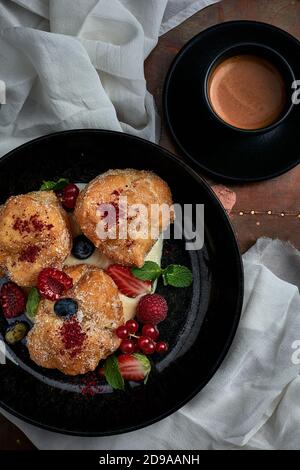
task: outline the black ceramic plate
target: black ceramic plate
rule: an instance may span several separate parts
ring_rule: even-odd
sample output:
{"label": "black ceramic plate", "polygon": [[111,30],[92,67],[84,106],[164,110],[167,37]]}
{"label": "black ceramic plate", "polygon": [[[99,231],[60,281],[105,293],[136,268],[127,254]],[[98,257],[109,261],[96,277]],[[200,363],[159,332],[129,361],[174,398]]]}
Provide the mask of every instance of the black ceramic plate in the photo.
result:
{"label": "black ceramic plate", "polygon": [[[10,350],[20,366],[10,362],[0,367],[0,403],[5,409],[29,422],[48,429],[66,433],[84,435],[107,435],[129,431],[148,425],[172,413],[194,396],[208,381],[216,371],[227,352],[238,324],[241,309],[243,292],[243,279],[240,255],[230,223],[221,205],[203,180],[187,166],[171,154],[159,147],[143,140],[119,133],[93,130],[80,130],[53,134],[28,143],[8,154],[0,160],[1,189],[0,194],[0,205],[11,195],[36,190],[44,179],[51,180],[64,176],[75,182],[87,182],[97,175],[111,168],[132,168],[153,170],[168,182],[177,203],[205,203],[205,246],[199,251],[186,251],[184,241],[176,240],[164,241],[163,264],[176,262],[190,266],[194,276],[193,286],[185,289],[167,288],[159,284],[158,291],[166,297],[169,304],[169,317],[160,325],[161,337],[170,343],[169,353],[162,357],[153,357],[153,370],[147,384],[129,383],[125,392],[113,391],[100,378],[101,389],[93,397],[82,393],[91,376],[68,377],[57,371],[40,368],[30,360],[25,345],[19,345]],[[2,335],[6,326],[4,316],[0,314]]]}
{"label": "black ceramic plate", "polygon": [[298,143],[298,137],[300,117],[300,105],[294,107],[288,119],[279,126],[267,133],[259,135],[247,134],[240,134],[223,126],[210,116],[204,99],[203,88],[204,78],[211,62],[221,51],[240,42],[258,42],[274,48],[285,57],[293,69],[296,79],[300,79],[300,43],[289,34],[273,26],[262,23],[250,21],[234,21],[216,25],[202,32],[185,45],[176,57],[170,69],[165,83],[164,94],[164,109],[167,122],[175,141],[186,156],[204,170],[217,178],[238,181],[255,181],[274,177],[294,167],[300,160],[300,153]]}

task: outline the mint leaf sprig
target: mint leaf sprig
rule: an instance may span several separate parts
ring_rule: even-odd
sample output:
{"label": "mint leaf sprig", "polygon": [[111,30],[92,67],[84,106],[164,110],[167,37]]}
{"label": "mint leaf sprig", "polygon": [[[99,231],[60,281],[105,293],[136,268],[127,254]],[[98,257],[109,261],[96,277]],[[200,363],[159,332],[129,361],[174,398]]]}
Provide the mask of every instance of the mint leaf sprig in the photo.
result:
{"label": "mint leaf sprig", "polygon": [[106,360],[104,364],[104,374],[106,379],[109,384],[114,389],[120,390],[124,390],[124,380],[119,370],[117,357],[114,355],[110,355]]}
{"label": "mint leaf sprig", "polygon": [[64,189],[69,183],[69,179],[63,178],[61,178],[56,181],[43,181],[43,183],[40,188],[40,191],[51,191],[49,190],[58,191]]}
{"label": "mint leaf sprig", "polygon": [[169,265],[165,268],[161,268],[158,264],[152,261],[146,261],[142,268],[132,268],[131,271],[133,275],[137,278],[141,280],[148,280],[153,281],[157,279],[162,276],[165,287],[168,285],[181,288],[190,286],[193,280],[193,275],[189,268],[185,266],[174,264]]}
{"label": "mint leaf sprig", "polygon": [[38,289],[34,287],[32,287],[29,292],[26,304],[26,314],[29,319],[33,321],[38,309],[39,304],[40,300],[40,295]]}

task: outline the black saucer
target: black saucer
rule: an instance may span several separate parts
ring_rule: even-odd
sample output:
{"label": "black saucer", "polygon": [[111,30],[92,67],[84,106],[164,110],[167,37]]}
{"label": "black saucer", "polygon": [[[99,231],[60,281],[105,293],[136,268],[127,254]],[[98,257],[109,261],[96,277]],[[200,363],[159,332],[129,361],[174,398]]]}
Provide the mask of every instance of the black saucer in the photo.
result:
{"label": "black saucer", "polygon": [[300,118],[300,105],[295,106],[286,121],[266,134],[243,134],[224,127],[211,116],[204,101],[203,84],[206,72],[211,62],[222,50],[239,42],[258,42],[277,50],[289,62],[297,79],[300,79],[300,42],[279,28],[263,23],[251,21],[233,21],[216,25],[202,32],[185,45],[175,58],[166,79],[163,98],[164,108],[167,123],[176,142],[186,156],[204,170],[217,178],[236,181],[256,181],[270,178],[284,173],[300,162],[300,152],[298,146],[298,138]]}

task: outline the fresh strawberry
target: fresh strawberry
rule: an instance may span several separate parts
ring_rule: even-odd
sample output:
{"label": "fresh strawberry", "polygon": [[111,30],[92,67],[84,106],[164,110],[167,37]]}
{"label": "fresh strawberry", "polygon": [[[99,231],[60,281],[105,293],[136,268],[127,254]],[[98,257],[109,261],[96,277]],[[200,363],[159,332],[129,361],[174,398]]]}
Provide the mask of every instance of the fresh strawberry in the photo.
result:
{"label": "fresh strawberry", "polygon": [[133,381],[145,381],[151,370],[151,365],[147,357],[143,355],[138,353],[132,354],[122,354],[118,356],[118,363],[119,371],[124,380]]}
{"label": "fresh strawberry", "polygon": [[26,303],[26,298],[24,293],[21,288],[14,283],[9,281],[2,286],[0,293],[0,303],[2,307],[4,314],[6,318],[12,318],[18,316],[24,312]]}
{"label": "fresh strawberry", "polygon": [[155,325],[165,319],[167,315],[168,310],[168,306],[165,298],[158,294],[147,294],[140,299],[137,308],[137,317],[140,322],[144,324],[149,323]]}
{"label": "fresh strawberry", "polygon": [[112,278],[121,293],[128,297],[137,297],[138,295],[146,293],[151,291],[152,284],[151,281],[143,281],[136,278],[131,272],[130,268],[117,264],[113,264],[108,267],[106,271],[108,275]]}
{"label": "fresh strawberry", "polygon": [[78,187],[73,183],[69,183],[61,190],[56,191],[57,196],[60,198],[64,209],[69,210],[73,210],[75,207],[77,199],[78,196],[80,191]]}
{"label": "fresh strawberry", "polygon": [[72,278],[65,273],[57,269],[53,268],[45,268],[39,273],[38,280],[38,288],[41,296],[47,299],[54,301],[58,300],[62,294],[73,286],[73,282]]}

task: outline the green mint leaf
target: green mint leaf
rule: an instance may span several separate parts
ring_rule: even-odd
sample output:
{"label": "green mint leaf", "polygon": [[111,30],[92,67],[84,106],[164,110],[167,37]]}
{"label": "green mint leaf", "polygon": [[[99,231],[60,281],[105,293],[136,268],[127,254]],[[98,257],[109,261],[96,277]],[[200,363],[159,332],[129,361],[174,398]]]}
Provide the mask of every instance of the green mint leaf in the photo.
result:
{"label": "green mint leaf", "polygon": [[104,366],[104,372],[106,379],[109,384],[113,389],[124,390],[124,380],[120,373],[118,365],[118,361],[116,356],[114,355],[110,355],[106,360]]}
{"label": "green mint leaf", "polygon": [[145,375],[144,380],[144,384],[146,384],[148,380],[149,375],[151,370],[151,364],[148,358],[144,354],[138,353],[133,353],[133,356],[137,359],[138,359],[142,366],[144,370]]}
{"label": "green mint leaf", "polygon": [[184,266],[178,265],[172,264],[174,265],[169,265],[163,272],[163,276],[164,284],[166,285],[170,285],[174,287],[186,287],[190,286],[193,280],[192,272],[186,267]]}
{"label": "green mint leaf", "polygon": [[40,300],[40,296],[39,292],[37,288],[34,287],[30,289],[27,300],[26,307],[26,314],[30,320],[33,320],[37,312]]}
{"label": "green mint leaf", "polygon": [[141,280],[148,280],[152,281],[155,280],[161,275],[162,271],[159,265],[156,263],[152,261],[146,261],[143,266],[144,267],[138,268],[132,268],[131,271],[133,275],[137,278]]}
{"label": "green mint leaf", "polygon": [[65,178],[61,178],[57,181],[43,181],[43,183],[40,188],[40,191],[58,190],[62,190],[69,182],[69,180]]}

